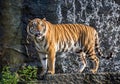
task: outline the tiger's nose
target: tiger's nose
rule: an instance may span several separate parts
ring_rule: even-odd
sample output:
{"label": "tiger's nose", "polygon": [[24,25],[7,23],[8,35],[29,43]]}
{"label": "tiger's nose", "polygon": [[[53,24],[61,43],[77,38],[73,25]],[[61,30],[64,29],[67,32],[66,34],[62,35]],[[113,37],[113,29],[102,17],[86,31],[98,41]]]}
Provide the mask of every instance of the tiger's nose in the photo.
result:
{"label": "tiger's nose", "polygon": [[40,36],[40,32],[37,32],[35,35],[36,37],[39,36]]}

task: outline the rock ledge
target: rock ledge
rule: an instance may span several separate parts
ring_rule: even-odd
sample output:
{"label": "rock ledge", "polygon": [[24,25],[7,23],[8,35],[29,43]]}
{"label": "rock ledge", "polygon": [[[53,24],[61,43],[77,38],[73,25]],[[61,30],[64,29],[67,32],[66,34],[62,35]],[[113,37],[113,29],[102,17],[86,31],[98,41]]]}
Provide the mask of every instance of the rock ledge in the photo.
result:
{"label": "rock ledge", "polygon": [[120,73],[114,72],[108,72],[110,73],[106,72],[104,73],[96,73],[98,74],[85,73],[79,74],[81,73],[69,74],[59,74],[51,75],[47,75],[46,80],[32,81],[31,82],[35,84],[119,84],[120,82]]}

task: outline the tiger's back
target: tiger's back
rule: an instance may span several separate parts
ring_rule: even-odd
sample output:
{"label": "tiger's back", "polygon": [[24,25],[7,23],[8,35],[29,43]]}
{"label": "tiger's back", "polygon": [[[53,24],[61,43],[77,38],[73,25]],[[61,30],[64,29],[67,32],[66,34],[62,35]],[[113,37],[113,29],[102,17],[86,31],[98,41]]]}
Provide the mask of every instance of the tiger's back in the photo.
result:
{"label": "tiger's back", "polygon": [[95,47],[95,42],[97,33],[95,29],[89,26],[84,25],[80,24],[58,24],[54,25],[53,23],[53,27],[52,30],[54,30],[52,34],[52,37],[51,38],[55,39],[50,41],[55,42],[56,50],[56,51],[61,52],[67,52],[71,51],[76,52],[74,51],[79,51],[81,50],[86,52],[87,50],[87,53],[90,49],[90,47]]}

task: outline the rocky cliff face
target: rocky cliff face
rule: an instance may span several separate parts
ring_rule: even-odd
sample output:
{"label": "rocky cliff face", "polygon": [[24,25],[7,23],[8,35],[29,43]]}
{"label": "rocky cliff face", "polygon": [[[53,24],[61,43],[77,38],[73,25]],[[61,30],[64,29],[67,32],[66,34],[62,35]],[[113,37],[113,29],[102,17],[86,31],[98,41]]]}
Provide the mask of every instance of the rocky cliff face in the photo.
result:
{"label": "rocky cliff face", "polygon": [[[20,61],[18,62],[22,63],[26,62],[29,64],[35,65],[39,63],[35,61],[35,60],[39,61],[35,52],[34,46],[32,45],[27,45],[25,40],[26,38],[26,26],[28,23],[28,19],[32,19],[38,17],[38,18],[42,18],[46,17],[46,19],[52,23],[80,23],[92,26],[98,31],[100,38],[101,46],[104,56],[108,56],[111,51],[114,53],[112,59],[108,60],[107,60],[100,58],[100,67],[98,72],[120,72],[120,21],[120,5],[119,1],[115,0],[87,0],[19,0],[15,1],[11,0],[10,1],[4,0],[5,1],[0,1],[1,6],[0,7],[0,18],[2,19],[0,22],[0,30],[1,28],[0,35],[0,43],[1,47],[4,47],[3,44],[8,47],[12,42],[12,46],[9,46],[9,49],[12,49],[12,53],[10,54],[8,48],[6,52],[7,53],[9,54],[5,54],[3,55],[11,55],[9,59],[16,60],[11,62],[13,63],[11,64],[16,64],[17,61],[16,61],[18,57],[22,56]],[[72,55],[64,56],[63,58],[63,55],[57,57],[56,70],[57,73],[73,73],[78,72],[79,68],[81,65],[81,63],[77,56],[76,56]],[[29,52],[30,57],[26,57],[26,45],[29,49],[30,47]],[[88,58],[88,64],[86,69],[85,72],[88,72],[91,63],[90,62]],[[4,38],[8,38],[10,40],[3,40]],[[10,39],[15,37],[14,36],[18,36],[14,38],[14,41]],[[16,59],[12,59],[13,57],[11,56],[15,56]],[[3,49],[1,49],[0,48],[1,52],[3,52]],[[4,58],[4,60],[8,60],[6,59]],[[27,62],[26,60],[25,58],[27,58]],[[8,32],[13,31],[10,33]],[[16,55],[17,52],[17,57]]]}

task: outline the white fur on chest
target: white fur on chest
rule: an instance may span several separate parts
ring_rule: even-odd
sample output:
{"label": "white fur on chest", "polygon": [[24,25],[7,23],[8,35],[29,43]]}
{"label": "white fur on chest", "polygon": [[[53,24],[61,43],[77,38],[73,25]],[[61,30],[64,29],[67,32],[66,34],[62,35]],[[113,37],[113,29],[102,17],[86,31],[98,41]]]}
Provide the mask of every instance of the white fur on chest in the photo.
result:
{"label": "white fur on chest", "polygon": [[38,52],[45,53],[47,53],[47,50],[45,46],[45,40],[41,41],[37,40],[40,42],[38,42],[35,40],[34,39],[35,47],[36,48]]}

